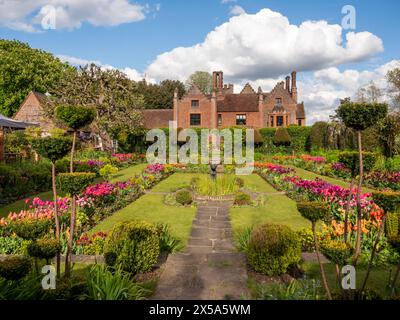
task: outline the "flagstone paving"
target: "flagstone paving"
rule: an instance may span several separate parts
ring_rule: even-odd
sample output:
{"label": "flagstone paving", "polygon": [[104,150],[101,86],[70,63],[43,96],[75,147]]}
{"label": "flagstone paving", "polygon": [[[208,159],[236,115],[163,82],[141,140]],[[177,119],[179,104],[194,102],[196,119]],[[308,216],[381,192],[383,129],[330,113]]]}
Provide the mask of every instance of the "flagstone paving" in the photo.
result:
{"label": "flagstone paving", "polygon": [[169,256],[159,281],[154,300],[202,300],[239,299],[248,297],[246,260],[245,255],[236,251],[233,242],[232,231],[229,216],[229,210],[232,204],[228,202],[221,202],[211,201],[199,205],[192,229],[188,245],[184,252]]}

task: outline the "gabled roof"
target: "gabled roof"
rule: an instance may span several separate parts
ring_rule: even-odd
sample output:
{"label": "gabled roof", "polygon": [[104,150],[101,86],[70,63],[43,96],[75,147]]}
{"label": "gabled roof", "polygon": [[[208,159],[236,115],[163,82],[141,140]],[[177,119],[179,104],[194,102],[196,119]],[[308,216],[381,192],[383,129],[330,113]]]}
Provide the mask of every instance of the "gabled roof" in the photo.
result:
{"label": "gabled roof", "polygon": [[240,93],[241,94],[256,94],[255,90],[253,89],[249,83],[246,83],[246,84]]}
{"label": "gabled roof", "polygon": [[142,109],[143,119],[143,124],[146,129],[161,128],[167,128],[169,125],[169,121],[173,121],[173,109],[144,109],[143,111]]}
{"label": "gabled roof", "polygon": [[258,112],[258,100],[259,98],[257,94],[226,94],[223,100],[217,100],[217,111],[220,112]]}
{"label": "gabled roof", "polygon": [[21,109],[25,104],[29,96],[33,95],[38,101],[40,105],[41,106],[42,106],[48,101],[48,97],[45,95],[41,93],[34,91],[30,91],[21,104],[18,109],[15,113],[13,117],[15,118],[18,114]]}

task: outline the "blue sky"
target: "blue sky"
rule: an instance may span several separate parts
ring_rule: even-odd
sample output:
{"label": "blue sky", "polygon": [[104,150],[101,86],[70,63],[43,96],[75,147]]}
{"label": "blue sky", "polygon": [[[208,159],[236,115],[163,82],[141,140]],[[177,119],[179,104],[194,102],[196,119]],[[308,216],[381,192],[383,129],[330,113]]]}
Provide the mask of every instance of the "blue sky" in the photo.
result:
{"label": "blue sky", "polygon": [[[304,99],[313,109],[321,111],[317,102],[326,99],[324,110],[328,110],[333,102],[327,98],[328,92],[320,100],[315,96],[321,89],[341,95],[349,94],[351,86],[364,85],[367,80],[382,81],[383,71],[375,71],[394,60],[400,60],[399,22],[400,2],[395,0],[322,1],[260,0],[203,0],[195,1],[173,0],[143,0],[139,1],[119,0],[37,0],[4,0],[0,5],[0,38],[21,40],[33,46],[60,55],[98,62],[121,69],[129,68],[135,71],[138,77],[146,72],[149,78],[158,81],[170,75],[184,79],[187,75],[184,70],[222,68],[226,69],[227,79],[241,86],[245,80],[255,85],[261,84],[269,90],[273,82],[293,68],[299,69],[299,78],[302,82]],[[353,5],[356,10],[356,33],[369,32],[369,37],[362,41],[362,37],[355,39],[352,49],[345,53],[340,53],[341,48],[336,45],[333,50],[340,50],[333,55],[320,47],[325,43],[332,42],[332,38],[308,39],[310,44],[301,50],[308,59],[299,61],[296,52],[287,53],[282,60],[282,66],[274,68],[279,58],[279,52],[270,57],[268,52],[276,50],[268,45],[290,46],[292,29],[280,21],[286,30],[281,36],[287,36],[288,41],[275,43],[275,39],[266,33],[273,24],[259,26],[265,29],[265,37],[254,22],[261,9],[268,8],[288,19],[291,26],[300,26],[303,22],[325,20],[329,26],[340,25],[343,16],[341,10],[344,5]],[[209,49],[179,51],[173,49],[181,47],[189,48],[198,44],[208,47],[203,41],[214,29],[238,15],[243,10],[249,15],[248,19],[232,22],[226,33],[215,33],[215,42],[220,42],[222,47],[218,57],[214,59]],[[48,4],[70,11],[67,16],[56,20],[61,29],[43,31],[38,20],[41,8]],[[230,60],[236,60],[233,50],[237,49],[238,62],[233,66],[224,61],[224,47]],[[255,64],[246,74],[246,68],[238,67],[242,60]],[[183,65],[182,70],[171,73],[174,64]],[[259,42],[263,44],[259,52],[251,51]],[[169,52],[165,59],[156,59],[158,55]],[[251,39],[254,35],[258,36],[247,46],[247,36]],[[272,64],[263,64],[263,52],[266,60],[270,59]],[[339,79],[345,83],[348,79],[347,87],[340,87]],[[357,80],[355,74],[348,70],[358,70]],[[230,48],[230,35],[235,42]],[[273,19],[269,13],[261,16]],[[342,30],[343,40],[348,31]],[[308,31],[301,37],[309,37]],[[354,54],[358,57],[347,58]],[[129,5],[138,5],[135,9]],[[316,48],[310,48],[315,42]],[[256,65],[262,65],[258,71]],[[311,61],[316,61],[314,68]],[[322,80],[324,87],[320,87]]]}

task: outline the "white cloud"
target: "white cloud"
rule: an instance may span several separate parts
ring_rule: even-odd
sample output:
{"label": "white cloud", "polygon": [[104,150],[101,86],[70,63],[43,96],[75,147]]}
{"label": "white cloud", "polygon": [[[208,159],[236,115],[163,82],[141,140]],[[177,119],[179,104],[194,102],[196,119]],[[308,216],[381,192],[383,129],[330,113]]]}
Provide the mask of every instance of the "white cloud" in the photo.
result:
{"label": "white cloud", "polygon": [[241,15],[246,13],[244,9],[240,6],[238,5],[233,6],[230,10],[230,14],[233,15]]}
{"label": "white cloud", "polygon": [[122,68],[117,68],[113,66],[108,64],[104,64],[100,61],[96,60],[89,60],[71,56],[65,55],[57,55],[58,58],[63,62],[69,63],[70,65],[77,66],[84,66],[93,63],[101,67],[103,70],[116,69],[124,73],[128,76],[128,78],[134,81],[140,81],[145,78],[147,82],[154,83],[156,82],[155,79],[150,78],[145,74],[141,73],[135,69],[133,68],[128,67]]}
{"label": "white cloud", "polygon": [[112,26],[139,21],[145,19],[146,7],[138,4],[132,3],[128,0],[31,0],[25,0],[21,1],[9,0],[0,1],[0,25],[17,30],[28,32],[33,32],[41,30],[40,28],[41,22],[46,13],[42,8],[49,6],[55,9],[56,17],[56,29],[70,29],[79,28],[84,23],[88,23],[95,26]]}
{"label": "white cloud", "polygon": [[[253,80],[271,78],[286,74],[295,68],[299,71],[311,71],[336,66],[344,63],[360,61],[370,58],[379,52],[383,51],[383,44],[380,38],[368,32],[349,32],[345,35],[340,25],[329,24],[325,21],[306,21],[299,25],[290,24],[289,19],[277,12],[265,8],[255,14],[245,14],[233,17],[227,22],[219,26],[209,33],[204,41],[191,47],[179,47],[159,55],[156,59],[148,68],[146,73],[159,80],[166,78],[186,79],[190,74],[198,70],[206,70],[210,71],[219,69],[224,70],[226,77],[232,81],[247,79]],[[347,41],[342,41],[344,36]]]}
{"label": "white cloud", "polygon": [[314,72],[311,76],[304,80],[298,82],[299,92],[299,99],[304,100],[306,108],[308,120],[308,124],[312,124],[316,121],[324,121],[329,120],[329,115],[334,115],[334,110],[338,107],[340,99],[350,97],[354,99],[357,91],[361,87],[366,87],[373,81],[375,85],[379,87],[383,95],[382,100],[387,102],[389,98],[386,91],[387,86],[386,75],[389,70],[400,66],[400,60],[393,60],[378,67],[372,70],[365,70],[359,71],[350,69],[342,71],[334,67],[324,69]]}

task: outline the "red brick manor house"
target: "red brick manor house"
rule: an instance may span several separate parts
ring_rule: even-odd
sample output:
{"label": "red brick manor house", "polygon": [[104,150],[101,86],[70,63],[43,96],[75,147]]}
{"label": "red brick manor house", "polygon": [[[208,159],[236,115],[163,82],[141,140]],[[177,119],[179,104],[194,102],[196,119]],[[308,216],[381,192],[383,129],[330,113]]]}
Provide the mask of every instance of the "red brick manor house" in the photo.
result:
{"label": "red brick manor house", "polygon": [[248,83],[239,94],[234,94],[233,88],[233,84],[226,85],[223,81],[223,72],[213,72],[213,91],[211,95],[204,95],[197,87],[192,87],[182,99],[179,99],[177,93],[175,93],[173,110],[145,110],[145,125],[150,128],[161,127],[165,127],[168,121],[173,119],[178,122],[178,128],[200,127],[209,128],[229,127],[242,125],[248,127],[257,128],[287,126],[294,124],[296,125],[305,126],[306,120],[304,104],[297,101],[297,95],[296,72],[292,71],[292,77],[286,77],[286,82],[279,82],[271,92],[264,92],[259,87],[257,93]]}

